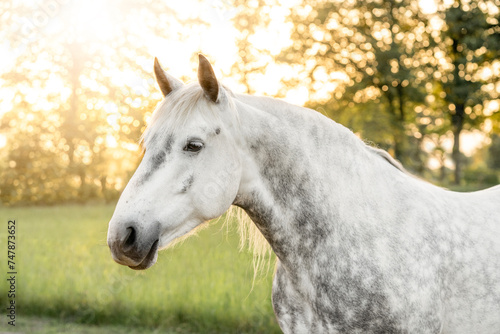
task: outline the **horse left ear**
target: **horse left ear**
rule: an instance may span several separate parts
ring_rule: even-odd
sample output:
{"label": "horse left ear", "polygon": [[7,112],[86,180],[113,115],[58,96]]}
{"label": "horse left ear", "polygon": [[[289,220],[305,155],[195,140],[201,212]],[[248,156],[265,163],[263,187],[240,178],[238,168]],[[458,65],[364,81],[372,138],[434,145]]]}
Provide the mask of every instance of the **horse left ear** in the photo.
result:
{"label": "horse left ear", "polygon": [[218,101],[219,93],[219,85],[212,67],[206,57],[199,53],[199,58],[198,79],[200,84],[205,94],[211,101],[216,102]]}

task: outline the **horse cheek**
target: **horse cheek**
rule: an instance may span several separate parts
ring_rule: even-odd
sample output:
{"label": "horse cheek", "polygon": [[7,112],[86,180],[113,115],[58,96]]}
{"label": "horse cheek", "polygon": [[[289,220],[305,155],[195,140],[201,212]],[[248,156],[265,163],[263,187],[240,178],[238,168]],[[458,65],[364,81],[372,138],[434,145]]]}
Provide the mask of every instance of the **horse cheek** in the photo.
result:
{"label": "horse cheek", "polygon": [[201,186],[196,198],[195,203],[203,217],[203,219],[208,220],[216,218],[223,214],[230,207],[236,196],[239,186],[239,178],[241,174],[241,171],[238,163],[235,162],[230,164],[225,168],[221,169],[210,178]]}

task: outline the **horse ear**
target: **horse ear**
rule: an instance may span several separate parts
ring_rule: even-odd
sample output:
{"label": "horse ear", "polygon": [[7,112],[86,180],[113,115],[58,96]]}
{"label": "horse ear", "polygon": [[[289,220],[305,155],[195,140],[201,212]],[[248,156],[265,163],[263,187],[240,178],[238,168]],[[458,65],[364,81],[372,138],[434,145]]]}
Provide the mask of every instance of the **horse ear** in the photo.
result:
{"label": "horse ear", "polygon": [[216,102],[218,101],[219,89],[219,85],[212,67],[206,57],[199,53],[199,58],[198,79],[200,84],[205,94],[211,101]]}
{"label": "horse ear", "polygon": [[157,82],[164,96],[165,97],[173,91],[178,89],[183,86],[183,83],[179,80],[168,74],[163,70],[157,58],[155,56],[154,65],[154,71]]}

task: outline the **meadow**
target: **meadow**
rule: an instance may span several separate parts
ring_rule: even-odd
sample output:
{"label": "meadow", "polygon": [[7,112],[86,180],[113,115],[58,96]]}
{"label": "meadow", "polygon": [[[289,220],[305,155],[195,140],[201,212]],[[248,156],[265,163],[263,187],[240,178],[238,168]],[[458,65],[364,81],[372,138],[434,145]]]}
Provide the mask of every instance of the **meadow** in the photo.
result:
{"label": "meadow", "polygon": [[[271,305],[272,264],[267,273],[257,277],[252,289],[253,276],[252,255],[246,251],[238,251],[238,236],[233,228],[227,227],[220,222],[211,222],[209,227],[172,248],[160,252],[158,263],[148,270],[137,272],[113,262],[106,244],[107,225],[115,205],[94,204],[85,206],[71,205],[48,207],[0,208],[0,217],[4,223],[0,235],[1,245],[6,245],[8,219],[15,219],[17,227],[16,263],[18,274],[16,301],[17,309],[17,327],[7,326],[6,316],[2,314],[1,330],[35,333],[265,333],[280,333]],[[0,260],[1,269],[7,267],[6,251],[2,250]],[[1,292],[0,303],[4,311],[8,302],[6,293]]]}

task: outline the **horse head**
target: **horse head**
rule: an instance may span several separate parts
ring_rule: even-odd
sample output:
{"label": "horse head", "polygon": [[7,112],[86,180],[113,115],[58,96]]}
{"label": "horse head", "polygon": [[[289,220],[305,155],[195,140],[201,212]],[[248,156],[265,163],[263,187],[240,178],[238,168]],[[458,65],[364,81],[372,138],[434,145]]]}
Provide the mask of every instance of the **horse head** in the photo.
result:
{"label": "horse head", "polygon": [[230,92],[220,85],[209,62],[204,56],[199,55],[198,82],[186,85],[164,71],[156,59],[154,67],[156,78],[164,98],[153,114],[152,119],[143,137],[144,157],[121,195],[109,224],[108,243],[114,260],[133,269],[147,269],[156,262],[158,250],[165,247],[173,240],[186,234],[204,222],[222,215],[232,204],[237,194],[241,177],[241,167],[235,135],[238,125],[236,111],[232,102]]}

